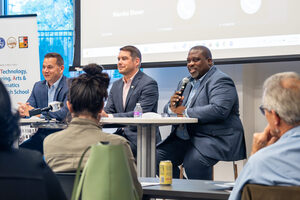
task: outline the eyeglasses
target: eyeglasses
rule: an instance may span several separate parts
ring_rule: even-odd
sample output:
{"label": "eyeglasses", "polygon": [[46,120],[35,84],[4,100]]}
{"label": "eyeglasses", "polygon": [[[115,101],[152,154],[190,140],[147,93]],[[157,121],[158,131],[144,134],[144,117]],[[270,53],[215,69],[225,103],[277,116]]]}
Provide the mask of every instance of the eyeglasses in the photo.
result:
{"label": "eyeglasses", "polygon": [[266,109],[269,113],[271,111],[269,110],[262,105],[259,107],[259,108],[262,114],[265,115],[265,111]]}
{"label": "eyeglasses", "polygon": [[264,114],[265,116],[265,109],[262,104],[259,108],[263,116]]}
{"label": "eyeglasses", "polygon": [[[271,110],[270,110],[264,107],[262,104],[259,108],[262,114],[265,115],[265,110],[267,110],[268,112],[271,112]],[[279,114],[276,111],[274,111],[277,116],[280,117]],[[273,111],[273,110],[272,111]]]}

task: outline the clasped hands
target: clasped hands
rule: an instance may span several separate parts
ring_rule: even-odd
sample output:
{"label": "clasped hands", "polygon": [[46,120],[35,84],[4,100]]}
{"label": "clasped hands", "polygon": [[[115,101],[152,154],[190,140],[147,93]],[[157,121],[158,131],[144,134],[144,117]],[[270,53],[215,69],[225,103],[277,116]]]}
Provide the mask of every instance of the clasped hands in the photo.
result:
{"label": "clasped hands", "polygon": [[29,117],[29,110],[31,110],[35,108],[30,105],[29,105],[28,101],[27,103],[20,103],[19,101],[18,105],[19,103],[18,112],[19,110],[19,115],[22,117]]}
{"label": "clasped hands", "polygon": [[[172,112],[177,114],[178,117],[183,117],[183,113],[186,108],[186,107],[181,105],[184,98],[184,96],[181,96],[181,91],[176,91],[174,95],[171,97],[170,102],[170,108]],[[178,102],[178,106],[176,108],[176,106]]]}

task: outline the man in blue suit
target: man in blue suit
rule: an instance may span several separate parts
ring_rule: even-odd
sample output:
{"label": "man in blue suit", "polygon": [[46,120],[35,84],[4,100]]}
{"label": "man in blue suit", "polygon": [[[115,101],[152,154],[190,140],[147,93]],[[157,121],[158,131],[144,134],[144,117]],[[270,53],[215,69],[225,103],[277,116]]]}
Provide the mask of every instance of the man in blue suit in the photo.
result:
{"label": "man in blue suit", "polygon": [[[110,91],[108,98],[107,103],[102,114],[103,117],[133,117],[133,111],[136,105],[136,103],[140,103],[144,113],[149,112],[157,112],[157,106],[159,93],[158,92],[158,86],[156,81],[139,70],[141,63],[141,53],[136,47],[128,45],[121,48],[118,57],[118,62],[117,64],[119,73],[121,73],[124,77],[114,82]],[[136,126],[130,126],[123,129],[118,129],[116,133],[126,138],[129,142],[133,153],[136,158],[137,144],[137,130]],[[158,130],[156,136],[156,141],[159,142],[161,138]]]}
{"label": "man in blue suit", "polygon": [[[47,53],[44,58],[42,72],[45,80],[41,81],[35,83],[31,94],[29,98],[25,104],[19,102],[19,112],[22,117],[29,116],[29,110],[36,108],[43,108],[47,107],[50,102],[57,101],[65,103],[61,110],[54,112],[49,112],[50,118],[54,118],[58,120],[58,121],[62,121],[66,118],[68,111],[66,104],[68,90],[67,79],[63,74],[64,67],[64,63],[63,59],[60,54],[56,53]],[[41,114],[46,115],[46,111]]]}
{"label": "man in blue suit", "polygon": [[[173,177],[176,178],[180,175],[178,167],[182,163],[189,179],[203,179],[212,180],[212,167],[219,161],[229,161],[238,160],[246,158],[246,154],[243,127],[239,117],[239,105],[237,92],[234,83],[230,77],[222,72],[216,67],[213,64],[211,53],[209,49],[203,46],[195,46],[189,51],[187,59],[187,68],[190,74],[189,81],[182,95],[178,91],[171,97],[170,101],[165,107],[165,112],[193,118],[198,118],[198,124],[187,124],[179,126],[173,126],[171,134],[157,146],[157,164],[163,160],[171,160],[173,164]],[[180,81],[177,90],[179,90],[182,84]]]}
{"label": "man in blue suit", "polygon": [[[36,108],[44,108],[48,106],[50,102],[56,101],[63,102],[64,106],[59,110],[55,112],[48,112],[50,113],[43,112],[41,113],[44,117],[49,114],[49,117],[57,119],[59,121],[64,121],[68,113],[68,109],[66,105],[68,90],[67,78],[63,74],[64,67],[64,63],[63,59],[61,55],[57,53],[47,53],[44,57],[42,72],[45,80],[41,81],[35,83],[31,94],[29,98],[26,103],[19,103],[19,108],[18,108],[20,116],[25,117],[29,117],[29,110]],[[40,130],[32,137],[32,138],[21,145],[21,147],[27,147],[31,149],[40,150],[38,151],[43,152],[43,140],[49,133],[45,129],[43,135]]]}

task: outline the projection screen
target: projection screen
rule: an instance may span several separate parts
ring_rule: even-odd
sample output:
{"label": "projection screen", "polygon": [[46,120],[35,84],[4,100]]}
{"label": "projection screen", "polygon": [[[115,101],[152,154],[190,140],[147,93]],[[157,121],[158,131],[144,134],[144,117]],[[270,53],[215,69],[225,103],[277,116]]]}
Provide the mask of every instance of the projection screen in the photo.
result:
{"label": "projection screen", "polygon": [[103,0],[81,0],[81,65],[93,62],[109,65],[117,63],[119,48],[125,45],[135,45],[141,50],[143,57],[143,63],[170,62],[185,61],[189,49],[196,45],[204,45],[211,49],[214,59],[232,59],[241,58],[254,59],[258,57],[277,56],[291,56],[300,54],[300,11],[300,1],[294,0],[228,0],[224,1],[216,0],[114,0],[107,1]]}

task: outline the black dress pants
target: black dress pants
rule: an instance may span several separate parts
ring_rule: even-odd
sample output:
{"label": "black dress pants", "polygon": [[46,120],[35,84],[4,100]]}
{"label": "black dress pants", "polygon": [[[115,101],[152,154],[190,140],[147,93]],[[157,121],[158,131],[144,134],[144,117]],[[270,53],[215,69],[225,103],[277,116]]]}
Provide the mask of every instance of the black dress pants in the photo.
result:
{"label": "black dress pants", "polygon": [[160,143],[157,147],[157,173],[158,175],[159,165],[160,161],[166,160],[170,160],[173,165],[173,178],[179,178],[179,170],[178,166],[183,164],[188,179],[192,179],[213,180],[212,170],[213,172],[213,165],[217,163],[218,161],[214,159],[205,156],[200,153],[194,146],[190,140],[183,140],[176,136],[173,132],[170,136]]}

